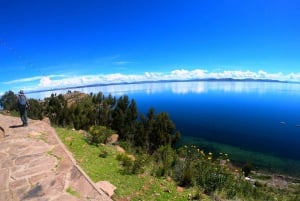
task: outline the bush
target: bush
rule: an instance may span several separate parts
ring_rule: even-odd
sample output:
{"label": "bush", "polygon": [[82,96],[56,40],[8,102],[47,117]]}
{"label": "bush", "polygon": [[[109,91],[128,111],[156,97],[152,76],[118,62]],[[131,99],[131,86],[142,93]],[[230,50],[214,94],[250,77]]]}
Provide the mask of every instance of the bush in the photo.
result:
{"label": "bush", "polygon": [[244,171],[244,176],[247,177],[248,177],[251,172],[254,168],[252,164],[250,163],[246,163],[242,168],[243,173]]}
{"label": "bush", "polygon": [[123,168],[123,173],[126,174],[131,174],[134,172],[132,171],[134,164],[134,160],[126,154],[124,153],[120,154],[118,154],[116,159],[121,162],[121,164]]}
{"label": "bush", "polygon": [[148,161],[148,159],[146,155],[138,155],[138,156],[134,158],[133,156],[128,155],[124,153],[120,154],[118,154],[116,159],[121,162],[121,164],[123,168],[123,173],[126,174],[139,174],[144,172],[144,167],[145,165]]}
{"label": "bush", "polygon": [[193,185],[194,176],[194,172],[189,163],[187,163],[187,161],[183,159],[179,159],[181,160],[177,160],[173,169],[172,175],[174,180],[178,183],[179,186],[188,187],[189,187]]}
{"label": "bush", "polygon": [[234,199],[237,194],[237,188],[238,187],[234,186],[234,184],[232,184],[227,187],[227,192],[226,193],[227,199]]}
{"label": "bush", "polygon": [[148,160],[147,156],[145,155],[139,155],[134,162],[132,169],[132,173],[135,174],[140,174],[144,172],[144,167]]}
{"label": "bush", "polygon": [[104,143],[104,145],[107,141],[107,138],[114,133],[113,132],[113,131],[103,126],[91,126],[89,129],[88,142],[91,144],[97,144]]}
{"label": "bush", "polygon": [[125,152],[133,153],[134,151],[130,142],[121,140],[122,141],[118,141],[118,145],[124,149],[125,150],[127,151]]}
{"label": "bush", "polygon": [[154,164],[154,174],[159,177],[164,176],[169,176],[177,158],[177,156],[174,150],[168,145],[164,146],[162,146],[153,154]]}
{"label": "bush", "polygon": [[219,166],[219,165],[214,163],[210,161],[202,161],[200,160],[194,164],[192,168],[192,169],[196,171],[193,172],[196,184],[197,185],[203,189],[206,194],[211,194],[217,190],[223,191],[222,190],[227,188],[228,185],[234,182],[234,178],[232,174],[224,168]]}
{"label": "bush", "polygon": [[108,154],[108,152],[104,149],[105,150],[101,150],[99,154],[99,157],[104,158],[106,158]]}

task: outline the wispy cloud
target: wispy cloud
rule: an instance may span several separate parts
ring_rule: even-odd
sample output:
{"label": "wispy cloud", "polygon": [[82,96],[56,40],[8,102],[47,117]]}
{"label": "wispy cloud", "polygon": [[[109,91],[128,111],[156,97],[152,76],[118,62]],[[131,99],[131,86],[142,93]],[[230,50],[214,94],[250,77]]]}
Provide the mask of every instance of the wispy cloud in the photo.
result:
{"label": "wispy cloud", "polygon": [[[256,72],[252,71],[229,71],[229,70],[217,72],[211,72],[207,70],[203,69],[185,70],[187,69],[176,69],[168,73],[158,72],[147,72],[140,74],[125,74],[119,73],[109,74],[87,75],[73,76],[59,75],[39,76],[10,81],[3,83],[8,85],[11,84],[23,84],[25,90],[30,91],[48,89],[58,88],[65,87],[70,87],[95,84],[106,84],[128,82],[150,81],[165,80],[182,80],[197,79],[214,78],[218,79],[223,78],[246,79],[246,78],[261,79],[268,79],[284,81],[295,81],[300,82],[300,73],[294,73],[284,74],[280,72],[276,73],[269,73],[262,70]],[[35,84],[30,83],[35,81]]]}
{"label": "wispy cloud", "polygon": [[6,85],[8,84],[12,84],[23,83],[30,82],[34,81],[39,80],[43,77],[41,76],[34,76],[36,77],[25,78],[14,80],[9,81],[5,82],[3,82],[1,83]]}
{"label": "wispy cloud", "polygon": [[[13,80],[5,82],[3,82],[1,83],[7,85],[11,84],[26,83],[36,81],[38,81],[44,78],[45,76],[33,76],[35,77],[24,78]],[[46,77],[52,78],[54,78],[57,77],[57,78],[66,77],[63,75],[50,75]]]}
{"label": "wispy cloud", "polygon": [[118,65],[125,65],[130,64],[135,62],[127,61],[114,61],[113,64]]}

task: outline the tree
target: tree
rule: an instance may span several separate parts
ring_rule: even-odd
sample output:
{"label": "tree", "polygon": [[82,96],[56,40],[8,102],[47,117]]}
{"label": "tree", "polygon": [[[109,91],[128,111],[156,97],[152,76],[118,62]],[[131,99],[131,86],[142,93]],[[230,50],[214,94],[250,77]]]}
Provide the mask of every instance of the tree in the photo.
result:
{"label": "tree", "polygon": [[65,118],[66,114],[65,114],[67,106],[67,101],[65,100],[63,95],[61,94],[57,96],[56,94],[51,94],[51,97],[46,99],[45,102],[45,106],[46,114],[49,118],[51,122],[57,125],[63,125],[63,123],[65,120]]}
{"label": "tree", "polygon": [[5,93],[1,98],[0,101],[0,106],[3,107],[4,110],[10,110],[8,111],[16,110],[16,111],[18,110],[17,103],[17,95],[14,94],[14,92],[10,91],[6,92]]}
{"label": "tree", "polygon": [[41,105],[37,100],[33,99],[28,99],[29,104],[30,106],[28,110],[28,117],[32,119],[41,120],[43,117],[43,110]]}
{"label": "tree", "polygon": [[177,141],[180,137],[180,133],[176,129],[174,124],[169,117],[168,113],[163,112],[156,115],[154,109],[155,108],[150,108],[146,116],[142,114],[139,121],[136,125],[137,129],[136,130],[136,134],[134,138],[135,140],[135,145],[146,149],[146,152],[151,154],[157,150],[161,146],[169,146],[174,147]]}
{"label": "tree", "polygon": [[170,120],[168,113],[164,112],[160,113],[156,116],[155,121],[153,127],[153,131],[149,137],[150,137],[150,149],[153,151],[155,151],[159,146],[164,145],[172,145],[173,139],[173,135],[175,134],[176,130],[174,123]]}
{"label": "tree", "polygon": [[127,140],[128,138],[131,143],[134,143],[135,137],[135,136],[137,133],[137,125],[138,112],[137,105],[134,99],[132,99],[130,103],[125,112],[125,131],[124,130]]}
{"label": "tree", "polygon": [[140,146],[141,147],[145,147],[147,153],[151,153],[150,148],[151,140],[150,142],[150,137],[153,132],[154,125],[155,121],[155,112],[154,108],[150,108],[146,116],[143,113],[141,116],[140,121],[138,125],[138,135],[135,137],[136,141],[136,145]]}
{"label": "tree", "polygon": [[129,106],[129,99],[127,95],[123,95],[125,96],[121,96],[118,100],[112,114],[113,121],[112,122],[112,129],[117,131],[121,139],[125,139],[129,136],[127,136],[128,132],[128,124],[127,126],[125,120],[127,120],[126,114],[127,116],[127,110]]}
{"label": "tree", "polygon": [[92,98],[89,96],[87,96],[71,106],[70,112],[72,117],[72,121],[75,129],[81,129],[88,130],[90,126],[95,125],[96,119],[96,112],[94,107],[92,103]]}

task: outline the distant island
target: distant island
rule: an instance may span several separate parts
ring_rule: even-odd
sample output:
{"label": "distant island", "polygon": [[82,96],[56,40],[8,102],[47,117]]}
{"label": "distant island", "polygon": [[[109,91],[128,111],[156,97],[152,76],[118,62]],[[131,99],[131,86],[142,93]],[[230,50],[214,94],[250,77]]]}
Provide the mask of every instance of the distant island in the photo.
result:
{"label": "distant island", "polygon": [[162,80],[150,80],[140,81],[124,82],[104,83],[100,83],[84,85],[76,86],[61,87],[48,89],[36,90],[26,92],[29,94],[32,93],[37,93],[50,91],[76,89],[81,88],[85,88],[103,86],[121,85],[134,84],[155,83],[162,83],[183,82],[200,82],[204,81],[215,82],[259,82],[280,83],[298,83],[299,85],[299,82],[288,81],[284,81],[269,79],[259,79],[247,78],[243,79],[227,78],[205,78],[201,79],[190,79],[184,80],[180,79]]}

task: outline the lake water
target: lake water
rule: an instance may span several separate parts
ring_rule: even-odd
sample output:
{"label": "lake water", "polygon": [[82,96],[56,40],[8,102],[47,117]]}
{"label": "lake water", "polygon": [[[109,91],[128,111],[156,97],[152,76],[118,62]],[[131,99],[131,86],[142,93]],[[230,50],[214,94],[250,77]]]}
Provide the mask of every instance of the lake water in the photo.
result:
{"label": "lake water", "polygon": [[[300,84],[291,83],[224,81],[226,82],[214,81],[200,81],[196,82],[178,82],[133,84],[117,85],[82,88],[75,89],[87,93],[91,92],[96,93],[100,91],[107,95],[110,93],[115,96],[127,94],[131,98],[135,98],[140,113],[146,113],[150,107],[154,107],[156,112],[168,112],[171,118],[176,125],[177,129],[181,132],[184,143],[198,144],[209,149],[213,149],[217,151],[227,151],[233,156],[235,160],[251,160],[251,162],[259,164],[280,165],[282,169],[287,171],[291,168],[300,167],[300,125]],[[35,94],[28,94],[29,97],[40,98],[49,97],[52,92],[46,92]],[[57,91],[54,93],[66,93],[66,91]]]}

